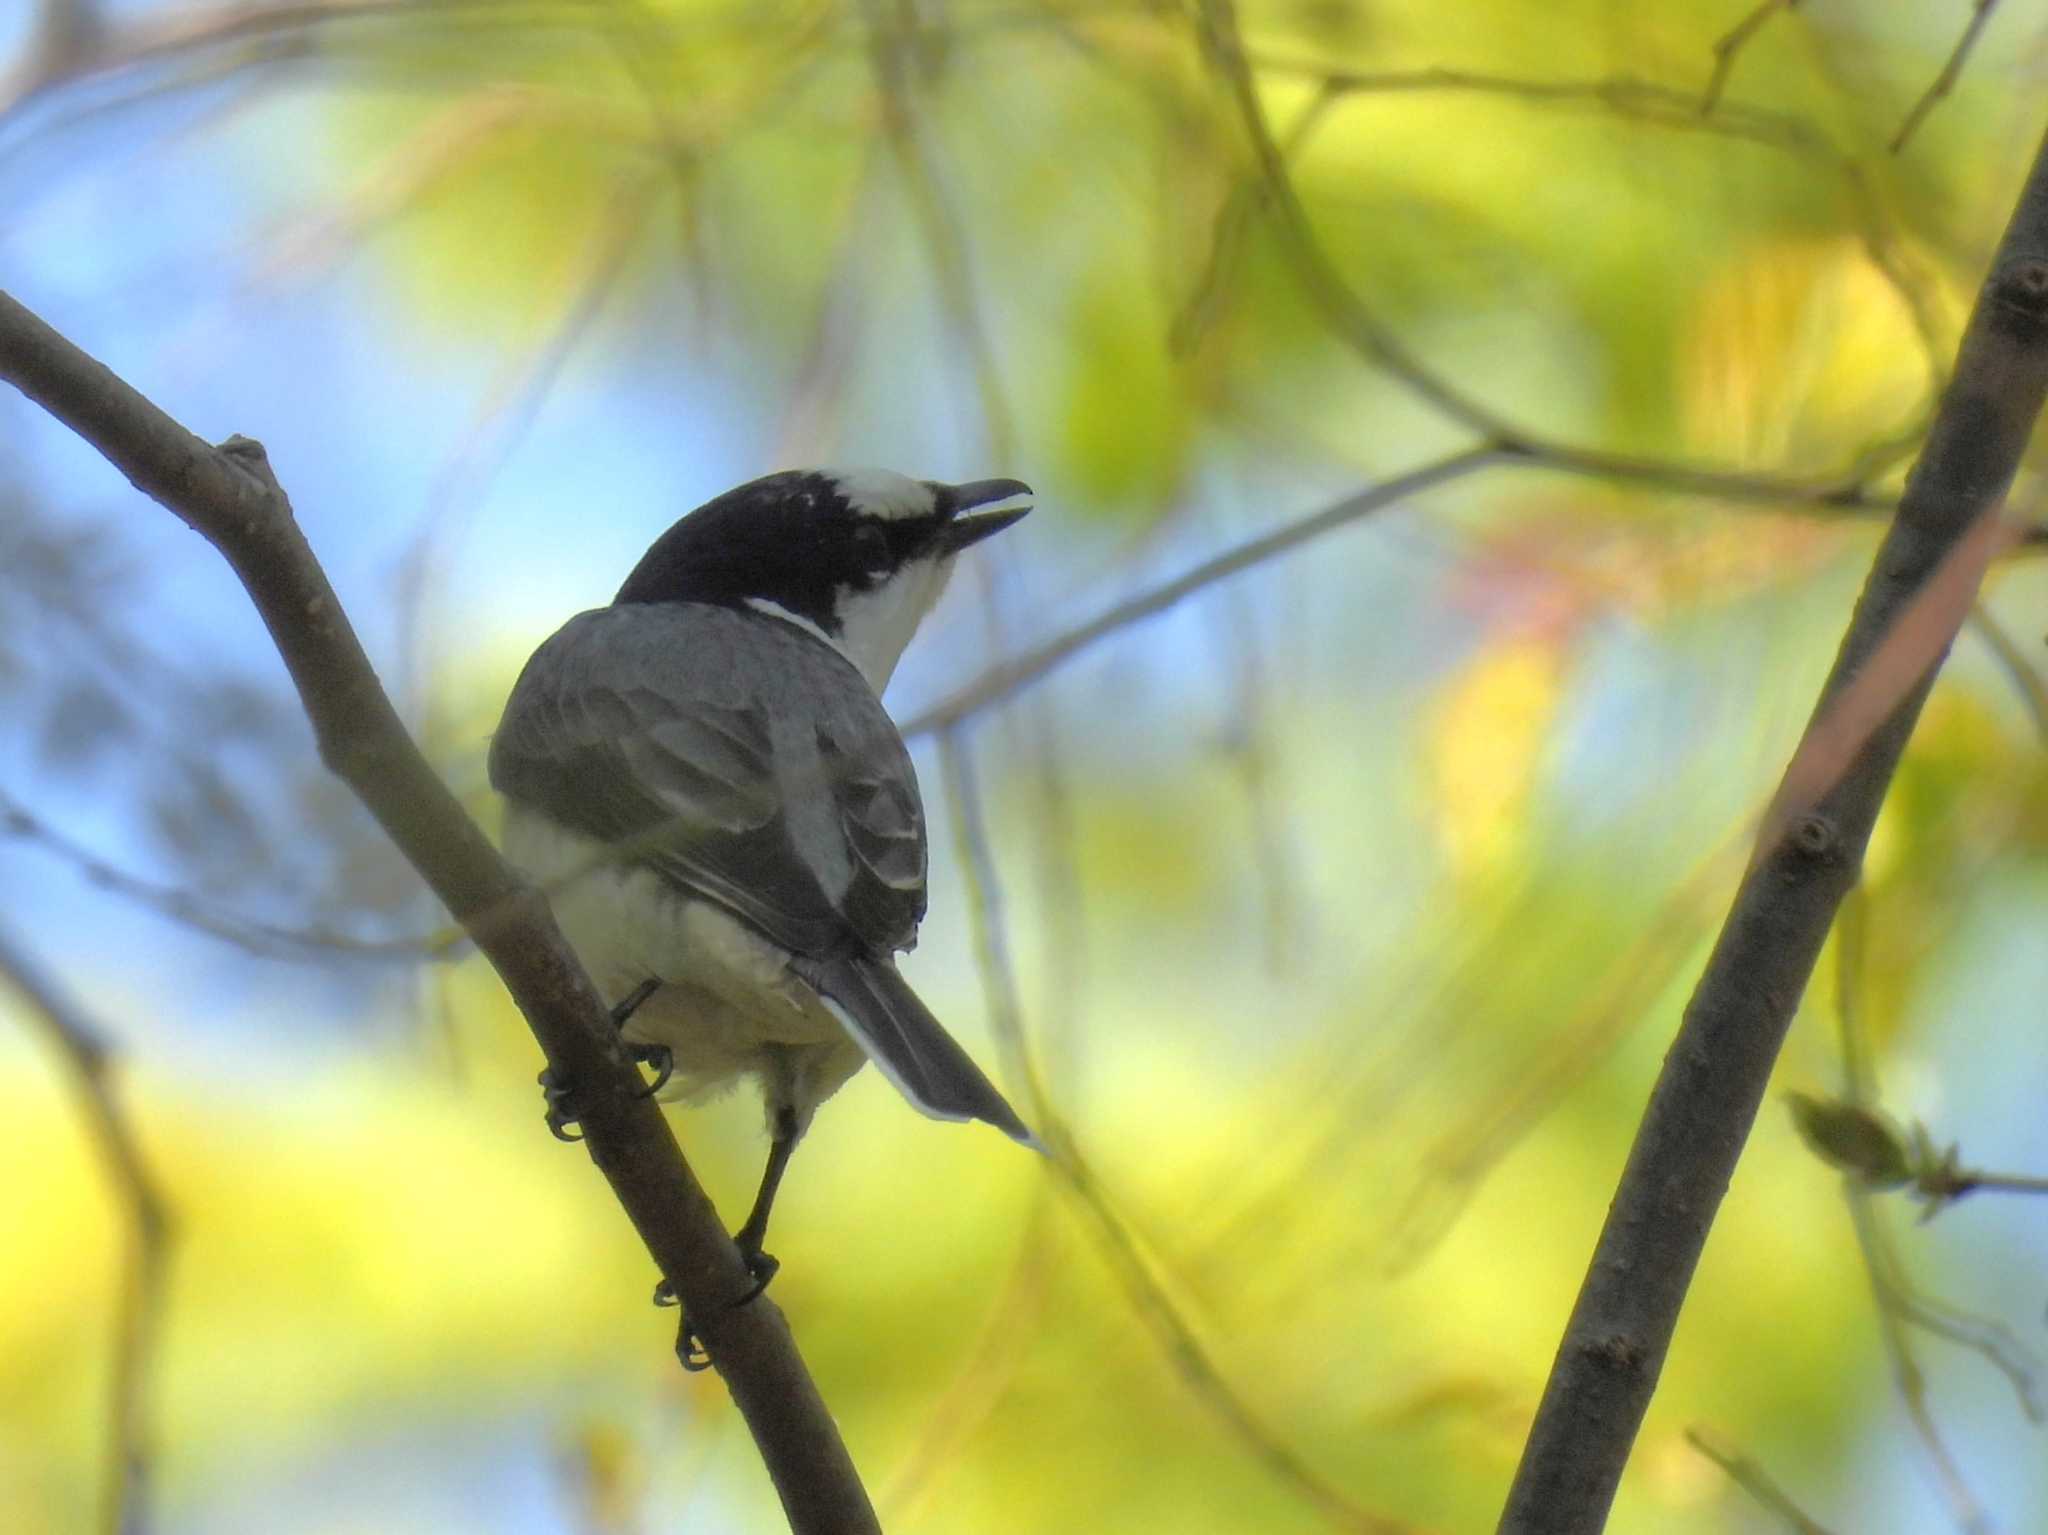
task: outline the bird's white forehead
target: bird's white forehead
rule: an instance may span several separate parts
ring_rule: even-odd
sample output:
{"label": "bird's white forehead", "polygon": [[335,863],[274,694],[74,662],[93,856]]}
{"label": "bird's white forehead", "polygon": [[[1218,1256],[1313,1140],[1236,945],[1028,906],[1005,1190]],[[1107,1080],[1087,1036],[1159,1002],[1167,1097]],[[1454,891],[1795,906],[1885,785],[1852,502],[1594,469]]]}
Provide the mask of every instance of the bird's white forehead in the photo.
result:
{"label": "bird's white forehead", "polygon": [[888,519],[927,516],[936,508],[936,494],[928,484],[887,469],[859,467],[821,471],[837,488],[856,512]]}

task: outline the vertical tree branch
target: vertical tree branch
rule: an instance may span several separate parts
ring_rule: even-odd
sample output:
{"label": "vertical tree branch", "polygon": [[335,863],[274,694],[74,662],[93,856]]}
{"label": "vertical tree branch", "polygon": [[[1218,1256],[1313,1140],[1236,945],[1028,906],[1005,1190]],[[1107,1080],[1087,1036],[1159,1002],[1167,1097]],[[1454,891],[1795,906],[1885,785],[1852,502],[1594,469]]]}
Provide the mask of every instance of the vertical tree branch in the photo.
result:
{"label": "vertical tree branch", "polygon": [[[1915,720],[1976,583],[1955,580],[1995,543],[1984,531],[2009,487],[2048,391],[2048,142],[2043,142],[1972,314],[1949,388],[1848,625],[1841,649],[1655,1087],[1558,1353],[1499,1527],[1510,1535],[1600,1531],[1663,1362],[1691,1276],[1768,1082],[1777,1053],[1840,903],[1857,881],[1869,833]],[[1870,712],[1870,726],[1842,752],[1845,721],[1868,706],[1871,674],[1892,670],[1885,708]],[[1937,610],[1945,626],[1914,653],[1880,652],[1895,631],[1922,625]],[[1816,780],[1809,765],[1839,751],[1840,770]]]}
{"label": "vertical tree branch", "polygon": [[107,457],[135,486],[184,520],[226,558],[257,608],[300,693],[324,763],[351,787],[491,961],[561,1079],[576,1083],[586,1146],[693,1321],[751,1431],[795,1531],[858,1535],[879,1527],[844,1444],[797,1351],[781,1313],[769,1300],[736,1306],[755,1284],[623,1047],[594,988],[555,924],[545,899],[508,866],[428,764],[393,709],[258,444],[237,436],[217,449],[196,437],[5,294],[0,292],[0,374]]}

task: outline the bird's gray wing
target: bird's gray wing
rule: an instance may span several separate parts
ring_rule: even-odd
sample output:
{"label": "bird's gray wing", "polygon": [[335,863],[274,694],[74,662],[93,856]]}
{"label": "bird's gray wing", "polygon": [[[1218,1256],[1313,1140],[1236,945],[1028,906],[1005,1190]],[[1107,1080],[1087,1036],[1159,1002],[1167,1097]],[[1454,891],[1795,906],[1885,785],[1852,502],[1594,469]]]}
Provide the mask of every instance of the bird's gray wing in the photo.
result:
{"label": "bird's gray wing", "polygon": [[515,686],[489,754],[491,782],[510,799],[617,849],[621,860],[652,869],[675,886],[719,903],[797,955],[889,954],[912,943],[925,907],[926,837],[915,776],[899,735],[857,669],[825,643],[777,620],[701,605],[628,605],[578,615],[535,653]]}

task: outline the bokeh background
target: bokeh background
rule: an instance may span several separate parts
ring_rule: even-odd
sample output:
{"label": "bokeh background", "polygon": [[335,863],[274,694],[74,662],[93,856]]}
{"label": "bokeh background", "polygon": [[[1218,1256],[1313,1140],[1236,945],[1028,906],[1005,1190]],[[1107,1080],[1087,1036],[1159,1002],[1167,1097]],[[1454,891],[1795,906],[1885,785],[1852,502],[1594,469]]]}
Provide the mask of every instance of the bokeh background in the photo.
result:
{"label": "bokeh background", "polygon": [[[893,1530],[1488,1531],[1648,1085],[1832,650],[2043,122],[2048,26],[2021,0],[1985,8],[1951,93],[1930,99],[1971,6],[1280,1],[1243,6],[1020,0],[21,1],[0,9],[0,283],[203,435],[260,437],[391,690],[444,773],[489,823],[482,754],[516,666],[691,505],[771,467],[840,462],[1032,481],[1039,510],[963,575],[891,690],[906,721],[1012,657],[1332,507],[1338,514],[914,742],[934,829],[932,913],[910,975],[1031,1116],[1069,1131],[1086,1175],[1066,1182],[988,1131],[923,1121],[867,1072],[819,1117],[778,1207],[776,1292]],[[17,1532],[102,1528],[118,1480],[149,1531],[763,1531],[778,1525],[767,1482],[716,1378],[679,1372],[649,1263],[585,1157],[541,1128],[536,1048],[498,986],[318,762],[273,652],[220,559],[12,393],[0,425],[0,1524]],[[2041,1394],[2048,1207],[1981,1195],[1922,1225],[1903,1198],[1848,1197],[1773,1097],[1716,1228],[1613,1520],[1619,1532],[1779,1531],[1764,1478],[1835,1532],[2048,1527]],[[1841,1093],[1847,1045],[1883,1107],[1994,1170],[2048,1173],[2047,561],[2019,553],[1997,566],[1903,766],[1859,896],[1790,1036],[1781,1088]],[[27,985],[89,1025],[110,1053],[106,1085],[168,1218],[160,1305],[137,1307],[136,1227],[73,1071]],[[766,1144],[747,1096],[677,1116],[692,1163],[736,1220]],[[1442,462],[1502,431],[1536,446],[1518,463]],[[1347,500],[1435,464],[1411,494]],[[2044,517],[2037,462],[2012,505]]]}

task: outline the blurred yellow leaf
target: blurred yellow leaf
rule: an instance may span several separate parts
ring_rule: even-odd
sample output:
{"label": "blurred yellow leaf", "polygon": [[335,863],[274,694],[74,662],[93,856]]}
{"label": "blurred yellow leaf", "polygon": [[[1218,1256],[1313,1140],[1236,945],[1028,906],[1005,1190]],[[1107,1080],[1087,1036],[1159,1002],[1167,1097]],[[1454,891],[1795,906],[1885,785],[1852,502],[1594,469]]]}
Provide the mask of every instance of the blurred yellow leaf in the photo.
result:
{"label": "blurred yellow leaf", "polygon": [[1523,845],[1522,817],[1563,689],[1565,658],[1558,645],[1543,639],[1516,638],[1485,647],[1444,686],[1431,711],[1425,770],[1439,836],[1455,869],[1468,876],[1492,868]]}

